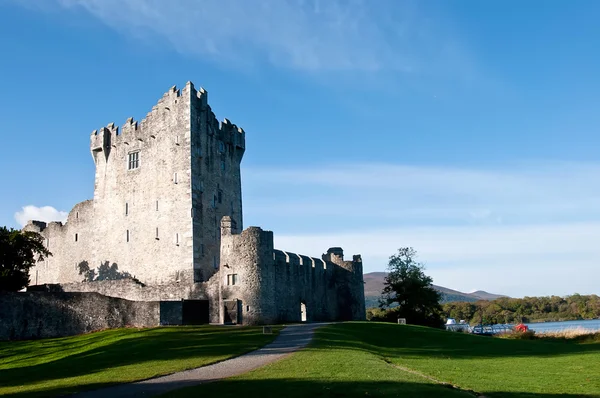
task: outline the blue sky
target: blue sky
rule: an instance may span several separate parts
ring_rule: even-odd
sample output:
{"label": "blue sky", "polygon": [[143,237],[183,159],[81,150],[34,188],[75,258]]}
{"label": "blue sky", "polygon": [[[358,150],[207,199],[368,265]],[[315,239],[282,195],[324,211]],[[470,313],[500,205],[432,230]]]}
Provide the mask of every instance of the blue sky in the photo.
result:
{"label": "blue sky", "polygon": [[242,166],[245,226],[258,225],[274,231],[278,248],[316,256],[331,246],[343,245],[346,254],[362,253],[366,272],[384,270],[389,256],[400,246],[414,246],[437,284],[465,291],[480,289],[517,296],[599,292],[600,224],[599,152],[600,100],[600,2],[590,1],[541,1],[255,0],[0,0],[0,110],[3,143],[0,147],[0,225],[19,227],[25,218],[61,218],[75,203],[93,197],[93,166],[89,150],[89,132],[111,122],[121,125],[131,116],[140,121],[167,89],[190,80],[208,90],[210,102],[219,119],[226,117],[247,130],[247,150]]}

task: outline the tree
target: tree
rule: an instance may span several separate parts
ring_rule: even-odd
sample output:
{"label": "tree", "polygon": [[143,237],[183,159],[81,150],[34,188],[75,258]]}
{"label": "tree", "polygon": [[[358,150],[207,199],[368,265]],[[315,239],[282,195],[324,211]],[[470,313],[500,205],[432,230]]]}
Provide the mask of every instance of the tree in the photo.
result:
{"label": "tree", "polygon": [[0,227],[0,291],[18,291],[29,285],[29,269],[35,265],[36,261],[42,261],[45,257],[53,255],[44,247],[42,236],[35,232],[14,230],[6,227]]}
{"label": "tree", "polygon": [[385,278],[382,294],[383,298],[379,306],[385,308],[397,303],[398,307],[389,312],[391,316],[396,316],[400,318],[406,318],[408,323],[437,327],[441,327],[444,323],[442,317],[442,309],[440,304],[441,294],[432,287],[432,278],[424,274],[424,265],[416,261],[416,251],[410,247],[399,248],[397,254],[391,256],[388,265],[388,274]]}

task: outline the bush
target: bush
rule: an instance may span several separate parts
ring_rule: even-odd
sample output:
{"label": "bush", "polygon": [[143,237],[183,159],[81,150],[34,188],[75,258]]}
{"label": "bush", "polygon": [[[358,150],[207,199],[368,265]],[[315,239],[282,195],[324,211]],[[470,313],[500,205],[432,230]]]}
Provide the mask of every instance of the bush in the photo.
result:
{"label": "bush", "polygon": [[511,332],[503,333],[496,335],[497,337],[509,339],[526,340],[532,340],[536,339],[535,331],[531,330],[523,331],[525,332],[514,330]]}

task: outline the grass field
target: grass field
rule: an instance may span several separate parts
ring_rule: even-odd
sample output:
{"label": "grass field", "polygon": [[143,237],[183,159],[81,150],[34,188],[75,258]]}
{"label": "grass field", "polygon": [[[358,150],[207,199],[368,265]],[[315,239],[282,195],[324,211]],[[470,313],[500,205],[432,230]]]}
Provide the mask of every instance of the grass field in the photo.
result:
{"label": "grass field", "polygon": [[[19,397],[53,396],[120,383],[135,381],[209,364],[259,348],[274,339],[276,335],[262,335],[262,328],[201,326],[197,327],[177,327],[142,329],[118,329],[71,337],[17,342],[0,342],[0,395]],[[275,333],[280,328],[274,328]]]}
{"label": "grass field", "polygon": [[[565,340],[550,341],[497,339],[411,326],[375,323],[348,323],[332,325],[318,330],[311,346],[307,349],[266,367],[232,379],[180,390],[168,395],[169,397],[216,396],[221,398],[238,397],[241,390],[245,397],[369,397],[386,396],[409,397],[467,397],[482,394],[487,397],[522,397],[539,398],[570,397],[600,397],[600,343],[592,341],[587,343]],[[453,389],[439,383],[443,382],[459,387]]]}

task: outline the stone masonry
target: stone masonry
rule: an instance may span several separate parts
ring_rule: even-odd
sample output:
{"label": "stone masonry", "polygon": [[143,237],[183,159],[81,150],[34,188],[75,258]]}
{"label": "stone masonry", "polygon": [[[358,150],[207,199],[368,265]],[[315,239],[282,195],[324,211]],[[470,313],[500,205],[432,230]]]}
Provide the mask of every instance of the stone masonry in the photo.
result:
{"label": "stone masonry", "polygon": [[40,233],[53,255],[29,270],[32,285],[58,284],[64,292],[96,292],[109,296],[141,301],[197,299],[209,301],[211,322],[253,324],[308,320],[362,320],[365,315],[361,256],[354,256],[353,261],[344,261],[342,248],[332,248],[320,259],[274,250],[272,232],[255,227],[242,231],[241,161],[245,150],[245,131],[227,120],[218,122],[207,101],[208,93],[188,82],[181,91],[172,86],[139,124],[130,117],[121,128],[111,124],[92,133],[90,148],[96,167],[94,198],[77,204],[69,213],[66,223],[31,221],[23,229]]}

